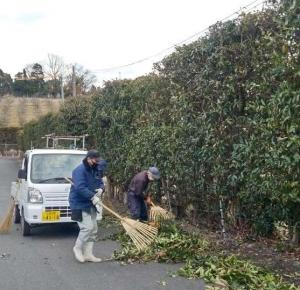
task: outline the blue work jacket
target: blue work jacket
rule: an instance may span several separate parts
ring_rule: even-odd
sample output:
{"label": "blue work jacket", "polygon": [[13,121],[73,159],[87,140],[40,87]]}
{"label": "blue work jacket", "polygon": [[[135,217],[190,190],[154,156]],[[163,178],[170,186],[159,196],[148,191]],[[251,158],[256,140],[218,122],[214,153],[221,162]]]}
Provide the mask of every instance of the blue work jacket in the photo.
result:
{"label": "blue work jacket", "polygon": [[72,171],[72,179],[73,183],[70,190],[69,198],[69,202],[71,210],[79,209],[80,210],[90,211],[90,209],[93,205],[91,199],[95,194],[95,190],[99,188],[104,189],[104,184],[102,178],[106,169],[107,164],[105,160],[101,160],[99,164],[95,168],[90,167],[85,158],[82,163]]}

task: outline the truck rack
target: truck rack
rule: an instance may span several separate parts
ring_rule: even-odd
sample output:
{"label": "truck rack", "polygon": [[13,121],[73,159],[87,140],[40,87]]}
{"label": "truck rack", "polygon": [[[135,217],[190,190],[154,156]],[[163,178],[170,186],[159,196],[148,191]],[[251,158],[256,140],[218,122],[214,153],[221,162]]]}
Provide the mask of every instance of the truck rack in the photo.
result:
{"label": "truck rack", "polygon": [[[69,145],[73,148],[71,149],[79,149],[86,150],[85,146],[86,138],[86,137],[90,136],[87,134],[76,136],[67,135],[65,136],[58,136],[53,133],[52,134],[48,134],[43,137],[42,138],[42,139],[46,139],[46,148],[49,149],[55,149],[59,148],[59,141],[63,140],[72,141],[73,144]],[[82,140],[82,146],[81,148],[77,148],[77,146],[80,140]],[[49,145],[52,143],[52,146]],[[71,147],[67,148],[70,149],[70,148]]]}

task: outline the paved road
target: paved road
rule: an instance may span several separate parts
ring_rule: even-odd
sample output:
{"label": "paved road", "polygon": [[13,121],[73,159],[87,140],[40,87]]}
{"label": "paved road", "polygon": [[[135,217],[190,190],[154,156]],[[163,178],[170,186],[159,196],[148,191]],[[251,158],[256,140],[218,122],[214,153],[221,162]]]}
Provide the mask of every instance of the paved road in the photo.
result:
{"label": "paved road", "polygon": [[[118,290],[175,289],[191,289],[204,289],[202,281],[190,280],[179,277],[173,278],[169,276],[180,266],[153,263],[122,266],[117,262],[105,262],[97,264],[88,263],[80,264],[75,261],[72,254],[72,246],[77,234],[76,227],[63,226],[45,227],[35,229],[32,236],[26,238],[21,236],[19,225],[14,225],[10,234],[0,236],[0,290],[19,290],[81,289],[90,290],[94,289],[107,290],[111,289]],[[9,196],[10,182],[15,180],[18,165],[16,161],[0,159],[0,216],[2,217],[7,207]],[[114,241],[100,241],[95,244],[95,253],[101,257],[108,257],[118,246]],[[167,284],[162,286],[164,280]]]}

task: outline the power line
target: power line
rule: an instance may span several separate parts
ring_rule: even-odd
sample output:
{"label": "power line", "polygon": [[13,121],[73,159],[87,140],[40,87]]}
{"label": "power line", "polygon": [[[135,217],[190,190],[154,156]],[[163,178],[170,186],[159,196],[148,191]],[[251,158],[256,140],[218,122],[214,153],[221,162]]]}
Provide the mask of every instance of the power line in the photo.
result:
{"label": "power line", "polygon": [[[178,46],[182,45],[196,37],[198,37],[204,33],[208,31],[211,26],[211,25],[204,29],[177,43],[154,54],[136,61],[123,65],[110,67],[106,68],[100,69],[91,70],[92,73],[98,73],[102,72],[111,71],[128,67],[145,62],[158,56],[169,51],[169,50],[173,49],[177,46]],[[243,7],[239,10],[233,13],[218,21],[218,22],[222,22],[227,20],[231,18],[235,15],[241,13],[242,10],[246,12],[248,12],[267,2],[267,0],[260,1],[261,2],[257,4],[259,0],[255,0]],[[256,4],[254,7],[249,7],[253,5]]]}

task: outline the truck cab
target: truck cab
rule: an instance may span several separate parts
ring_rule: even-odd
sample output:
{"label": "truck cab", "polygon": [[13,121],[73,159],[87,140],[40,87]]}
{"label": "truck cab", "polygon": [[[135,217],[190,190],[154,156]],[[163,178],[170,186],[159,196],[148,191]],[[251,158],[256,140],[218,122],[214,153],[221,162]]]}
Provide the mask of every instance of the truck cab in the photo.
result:
{"label": "truck cab", "polygon": [[58,223],[71,223],[71,213],[68,200],[71,183],[67,180],[72,176],[72,171],[82,162],[87,152],[86,150],[60,149],[33,149],[25,152],[21,167],[18,173],[18,181],[12,184],[11,194],[15,201],[15,223],[21,223],[21,227],[23,236],[30,235],[32,227],[38,225]]}

